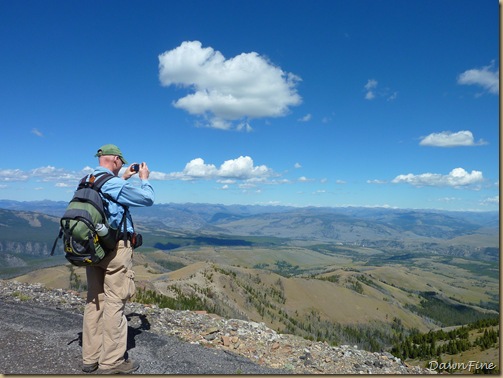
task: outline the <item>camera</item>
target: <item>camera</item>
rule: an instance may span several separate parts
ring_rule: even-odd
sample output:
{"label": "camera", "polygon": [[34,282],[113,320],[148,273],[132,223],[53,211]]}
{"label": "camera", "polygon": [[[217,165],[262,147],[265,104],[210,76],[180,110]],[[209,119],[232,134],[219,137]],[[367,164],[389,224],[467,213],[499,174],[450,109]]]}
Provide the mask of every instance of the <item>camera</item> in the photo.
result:
{"label": "camera", "polygon": [[138,172],[140,167],[140,165],[138,164],[134,164],[132,165],[132,169],[134,172]]}

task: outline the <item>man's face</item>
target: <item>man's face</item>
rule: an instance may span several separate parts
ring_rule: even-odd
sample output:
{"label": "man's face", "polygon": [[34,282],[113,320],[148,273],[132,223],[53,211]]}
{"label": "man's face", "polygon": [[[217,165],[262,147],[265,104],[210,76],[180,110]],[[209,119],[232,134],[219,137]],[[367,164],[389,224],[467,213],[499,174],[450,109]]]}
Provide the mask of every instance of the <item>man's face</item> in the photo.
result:
{"label": "man's face", "polygon": [[119,156],[113,156],[114,160],[114,169],[112,170],[115,175],[119,175],[118,174],[123,165],[123,162]]}

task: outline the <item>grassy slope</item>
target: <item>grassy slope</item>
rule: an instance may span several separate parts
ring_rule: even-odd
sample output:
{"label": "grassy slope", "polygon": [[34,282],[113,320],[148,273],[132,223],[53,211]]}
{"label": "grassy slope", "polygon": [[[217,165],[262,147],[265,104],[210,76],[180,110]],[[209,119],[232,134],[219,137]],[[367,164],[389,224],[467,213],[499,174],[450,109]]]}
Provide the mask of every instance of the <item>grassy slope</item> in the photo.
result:
{"label": "grassy slope", "polygon": [[[251,269],[262,263],[269,270],[275,270],[284,275],[284,271],[278,271],[277,261],[286,262],[293,270],[297,277],[284,280],[287,297],[298,308],[318,308],[327,314],[334,314],[334,319],[362,320],[370,318],[385,319],[385,314],[400,314],[404,312],[397,307],[407,304],[417,305],[420,299],[416,292],[433,291],[441,292],[446,298],[453,298],[465,303],[476,305],[481,301],[491,301],[491,293],[498,293],[499,280],[473,271],[467,270],[465,266],[478,263],[457,258],[452,260],[450,264],[442,263],[441,258],[414,258],[403,264],[390,264],[382,266],[367,265],[365,261],[359,261],[347,255],[335,254],[327,255],[299,247],[258,248],[250,247],[197,247],[191,246],[167,253],[159,251],[143,253],[135,252],[136,280],[146,282],[161,282],[167,280],[176,280],[183,276],[188,268],[177,272],[161,274],[166,270],[158,263],[164,261],[174,261],[186,265],[196,262],[206,262],[220,266],[231,266]],[[43,282],[52,287],[68,287],[69,269],[58,266],[33,272],[15,279],[33,282]],[[339,283],[327,282],[308,278],[314,273],[320,277],[335,275],[341,276]],[[366,279],[362,281],[363,295],[350,289],[361,275]],[[85,280],[83,269],[77,267],[75,271]],[[341,306],[340,303],[352,303],[353,311],[347,310],[348,306]],[[418,326],[417,321],[412,321],[411,325]],[[202,266],[198,264],[190,269]],[[378,253],[367,251],[367,254]],[[369,280],[371,285],[365,284]]]}

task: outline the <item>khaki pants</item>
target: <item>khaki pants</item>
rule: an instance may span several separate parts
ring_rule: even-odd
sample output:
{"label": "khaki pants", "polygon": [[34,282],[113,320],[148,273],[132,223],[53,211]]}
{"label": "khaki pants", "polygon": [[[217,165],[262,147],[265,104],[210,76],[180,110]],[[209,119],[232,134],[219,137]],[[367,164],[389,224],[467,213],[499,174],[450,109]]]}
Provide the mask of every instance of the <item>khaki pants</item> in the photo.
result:
{"label": "khaki pants", "polygon": [[111,369],[123,363],[127,344],[127,321],[124,311],[126,302],[135,293],[134,274],[132,267],[132,260],[133,250],[129,243],[127,249],[124,245],[124,241],[119,241],[115,251],[111,252],[96,266],[86,267],[87,283],[88,287],[87,302],[84,312],[82,346],[83,364],[99,363],[100,369]]}

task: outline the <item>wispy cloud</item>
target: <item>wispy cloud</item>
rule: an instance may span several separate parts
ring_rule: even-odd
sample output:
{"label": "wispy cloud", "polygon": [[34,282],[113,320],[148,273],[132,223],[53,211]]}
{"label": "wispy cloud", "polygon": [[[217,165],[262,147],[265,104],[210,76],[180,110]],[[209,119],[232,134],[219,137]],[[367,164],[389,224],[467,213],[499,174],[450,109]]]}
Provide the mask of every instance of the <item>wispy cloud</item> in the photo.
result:
{"label": "wispy cloud", "polygon": [[467,130],[457,132],[443,131],[439,133],[433,133],[428,135],[422,138],[419,144],[422,146],[447,147],[472,146],[483,145],[488,143],[483,140],[475,141],[472,132]]}
{"label": "wispy cloud", "polygon": [[[172,180],[180,180],[184,181],[197,180],[215,180],[223,184],[230,184],[238,182],[245,182],[250,183],[257,182],[264,182],[271,178],[270,183],[282,183],[273,180],[280,175],[265,165],[255,165],[253,159],[248,156],[241,156],[237,158],[224,161],[218,168],[213,164],[208,164],[201,158],[196,158],[187,163],[181,172],[164,173],[156,171],[151,171],[149,179],[163,181]],[[23,182],[31,180],[35,180],[39,182],[54,182],[55,187],[74,187],[81,178],[95,170],[88,166],[79,171],[69,171],[63,168],[58,168],[51,166],[45,166],[25,171],[18,169],[6,169],[0,170],[0,183],[4,185],[14,182]],[[119,174],[120,177],[125,169],[124,167]]]}
{"label": "wispy cloud", "polygon": [[298,178],[298,182],[302,182],[303,183],[315,181],[314,179],[311,179],[304,176],[302,176]]}
{"label": "wispy cloud", "polygon": [[377,97],[384,98],[388,101],[394,101],[398,96],[398,91],[392,91],[388,88],[380,89],[378,90],[377,88],[379,84],[377,80],[373,79],[369,79],[364,87],[365,91],[365,100],[372,100]]}
{"label": "wispy cloud", "polygon": [[396,184],[400,183],[404,183],[419,187],[426,186],[441,186],[460,187],[464,187],[480,183],[484,180],[482,172],[474,170],[470,173],[462,168],[455,168],[446,175],[431,173],[425,173],[416,175],[411,173],[395,177],[391,182]]}
{"label": "wispy cloud", "polygon": [[194,115],[203,117],[207,122],[207,126],[219,129],[234,129],[251,131],[248,120],[256,118],[285,116],[291,107],[301,104],[301,98],[297,92],[296,85],[301,80],[298,76],[284,71],[256,52],[243,53],[227,60],[220,52],[210,47],[203,48],[200,41],[186,41],[176,48],[159,55],[159,80],[164,87],[173,85],[187,88],[193,92],[175,101],[173,105]]}
{"label": "wispy cloud", "polygon": [[33,128],[31,131],[31,133],[39,137],[44,137],[43,133],[36,128]]}
{"label": "wispy cloud", "polygon": [[463,199],[456,197],[441,197],[443,198],[438,198],[438,201],[441,202],[448,202],[459,201]]}
{"label": "wispy cloud", "polygon": [[30,174],[26,172],[19,169],[5,169],[0,171],[0,182],[9,182],[26,181],[30,178]]}
{"label": "wispy cloud", "polygon": [[481,203],[481,204],[486,205],[490,205],[499,204],[499,195],[495,195],[497,196],[485,198]]}
{"label": "wispy cloud", "polygon": [[57,187],[75,186],[78,180],[87,174],[91,173],[94,170],[90,167],[86,167],[79,171],[68,171],[62,168],[58,168],[51,166],[45,166],[25,171],[18,169],[8,169],[0,170],[0,182],[18,182],[27,181],[31,179],[34,179],[41,182],[55,182]]}
{"label": "wispy cloud", "polygon": [[394,91],[396,92],[390,93],[392,94],[387,97],[387,101],[394,101],[398,96],[398,92]]}
{"label": "wispy cloud", "polygon": [[365,99],[370,100],[374,99],[375,97],[374,89],[377,87],[378,83],[377,81],[373,79],[369,79],[367,83],[364,87],[366,91],[365,98]]}
{"label": "wispy cloud", "polygon": [[481,87],[488,92],[495,95],[499,94],[499,70],[493,66],[495,66],[494,61],[487,66],[480,68],[476,68],[467,70],[459,75],[457,80],[458,84],[465,85],[475,85]]}
{"label": "wispy cloud", "polygon": [[311,114],[307,114],[304,116],[297,120],[301,122],[307,122],[311,120],[312,119],[312,115]]}

